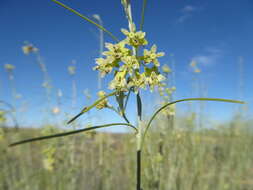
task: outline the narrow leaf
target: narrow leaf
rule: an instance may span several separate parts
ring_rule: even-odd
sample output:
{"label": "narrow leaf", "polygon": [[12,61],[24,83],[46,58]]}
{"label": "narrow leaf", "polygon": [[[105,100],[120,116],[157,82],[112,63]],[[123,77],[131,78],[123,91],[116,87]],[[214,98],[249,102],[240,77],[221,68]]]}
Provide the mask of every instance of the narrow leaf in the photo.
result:
{"label": "narrow leaf", "polygon": [[102,101],[107,98],[116,94],[117,94],[117,91],[115,91],[107,95],[102,98],[101,98],[94,102],[91,106],[87,107],[84,107],[81,112],[68,121],[67,124],[70,124],[71,123],[83,114],[87,112],[93,108],[97,105]]}
{"label": "narrow leaf", "polygon": [[109,35],[116,41],[118,42],[119,40],[109,31],[99,24],[93,21],[84,15],[78,12],[64,4],[56,0],[52,0],[52,1],[68,10],[82,18],[92,24],[96,26],[100,29],[107,33]]}
{"label": "narrow leaf", "polygon": [[150,127],[152,122],[155,118],[157,115],[157,114],[170,105],[185,101],[215,101],[231,103],[236,103],[243,104],[246,102],[241,101],[228,99],[214,98],[186,98],[188,99],[183,99],[174,101],[166,104],[158,109],[152,116],[148,123],[146,128],[145,129],[143,136],[143,138],[141,148],[143,145],[143,143],[147,132]]}
{"label": "narrow leaf", "polygon": [[142,113],[142,104],[139,92],[138,93],[136,97],[137,99],[137,108],[138,116],[140,119],[141,121]]}
{"label": "narrow leaf", "polygon": [[46,136],[42,136],[34,138],[27,139],[10,144],[9,147],[11,147],[22,144],[26,143],[30,143],[31,142],[44,140],[54,138],[65,136],[72,135],[78,133],[84,132],[92,130],[99,128],[103,128],[108,127],[119,125],[128,126],[136,130],[137,133],[138,131],[138,129],[134,126],[130,124],[126,123],[111,123],[113,124],[108,124],[97,126],[90,127],[82,129],[76,130],[60,133],[55,134]]}

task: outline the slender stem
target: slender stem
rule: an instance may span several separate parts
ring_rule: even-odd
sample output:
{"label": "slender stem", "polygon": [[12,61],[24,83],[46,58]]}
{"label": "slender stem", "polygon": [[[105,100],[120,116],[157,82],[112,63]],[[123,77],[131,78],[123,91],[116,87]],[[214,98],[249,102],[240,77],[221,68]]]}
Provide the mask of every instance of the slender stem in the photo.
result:
{"label": "slender stem", "polygon": [[141,150],[137,150],[137,172],[136,170],[137,174],[137,184],[136,188],[137,190],[141,190]]}
{"label": "slender stem", "polygon": [[141,190],[141,152],[142,136],[142,120],[141,122],[142,116],[142,104],[139,92],[138,93],[136,96],[137,104],[138,121],[138,129],[139,129],[136,137],[137,139],[137,153],[136,151],[137,156],[137,160],[136,175],[137,182],[136,186],[136,190]]}
{"label": "slender stem", "polygon": [[[99,39],[99,53],[100,59],[103,55],[102,52],[103,54],[104,39],[103,30],[101,29],[99,29],[99,34],[100,32]],[[103,24],[102,20],[99,15],[95,14],[94,13],[93,18],[97,20],[100,25],[103,26]],[[101,78],[99,71],[98,74],[98,89],[101,89],[102,87],[102,76]]]}
{"label": "slender stem", "polygon": [[[136,96],[137,105],[138,121],[138,131],[136,135],[137,150],[136,151],[137,156],[136,171],[136,179],[137,181],[136,186],[136,190],[141,190],[141,153],[142,135],[142,124],[141,120],[142,112],[142,107],[140,95],[138,90],[138,92]],[[128,22],[129,26],[129,31],[131,32],[135,32],[135,27],[133,22],[132,17],[131,5],[129,0],[122,0],[122,3],[124,7]],[[138,47],[133,47],[133,56],[137,56]],[[130,93],[131,92],[129,92],[128,97]],[[126,108],[126,105],[125,106]]]}
{"label": "slender stem", "polygon": [[144,22],[145,11],[147,0],[143,0],[142,10],[141,19],[140,29],[142,32],[143,28]]}

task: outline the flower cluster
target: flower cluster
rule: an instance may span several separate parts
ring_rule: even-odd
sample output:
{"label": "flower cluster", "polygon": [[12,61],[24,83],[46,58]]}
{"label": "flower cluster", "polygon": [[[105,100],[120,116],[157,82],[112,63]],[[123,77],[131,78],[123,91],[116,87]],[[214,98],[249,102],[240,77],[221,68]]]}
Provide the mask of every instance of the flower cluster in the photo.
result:
{"label": "flower cluster", "polygon": [[162,81],[166,78],[157,70],[160,65],[158,58],[164,56],[164,52],[157,52],[157,46],[153,45],[150,50],[144,49],[142,54],[139,55],[141,47],[147,46],[148,42],[145,38],[145,32],[140,31],[134,32],[130,32],[122,28],[122,32],[126,37],[125,39],[115,44],[107,43],[105,45],[108,51],[103,52],[104,58],[96,58],[96,65],[93,69],[100,71],[101,78],[108,74],[114,71],[114,76],[113,80],[109,83],[109,88],[120,91],[127,91],[131,88],[137,92],[141,88],[145,89],[148,85],[152,92],[155,86],[163,86]]}

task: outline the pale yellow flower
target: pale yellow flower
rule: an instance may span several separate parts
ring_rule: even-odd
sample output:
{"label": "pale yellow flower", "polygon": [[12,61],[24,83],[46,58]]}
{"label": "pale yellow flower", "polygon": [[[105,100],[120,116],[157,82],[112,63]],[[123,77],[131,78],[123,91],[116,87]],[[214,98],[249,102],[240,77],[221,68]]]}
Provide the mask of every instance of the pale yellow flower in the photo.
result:
{"label": "pale yellow flower", "polygon": [[[131,88],[134,88],[134,91],[138,91],[139,88],[147,89],[145,88],[149,85],[151,92],[155,86],[164,86],[161,82],[166,78],[158,72],[158,68],[160,64],[157,59],[165,54],[162,52],[157,53],[157,49],[156,45],[153,45],[150,50],[145,49],[143,55],[138,56],[133,53],[134,51],[129,49],[127,45],[134,47],[133,49],[137,48],[138,46],[142,46],[147,44],[145,37],[145,32],[140,31],[138,32],[130,32],[122,28],[121,32],[127,36],[127,38],[115,44],[109,43],[104,44],[108,50],[102,53],[106,57],[97,58],[96,61],[97,66],[92,68],[99,71],[102,77],[109,73],[114,72],[114,76],[113,80],[109,84],[109,89],[121,91],[127,91]],[[153,67],[150,69],[145,65],[153,63]],[[105,107],[101,103],[101,108]],[[143,70],[142,65],[145,71],[141,73]],[[168,72],[168,68],[166,68]]]}
{"label": "pale yellow flower", "polygon": [[126,42],[122,41],[116,44],[106,43],[105,45],[106,47],[109,51],[102,52],[104,53],[102,54],[108,57],[112,56],[115,60],[119,60],[121,58],[125,56],[130,55],[130,51],[131,52],[128,48],[125,48],[125,43]]}
{"label": "pale yellow flower", "polygon": [[165,54],[162,52],[156,53],[157,49],[157,46],[155,45],[154,44],[151,48],[151,50],[144,49],[143,55],[143,59],[144,63],[148,64],[152,62],[153,64],[154,62],[154,65],[158,67],[159,65],[160,67],[160,64],[157,58],[160,57],[164,56]]}
{"label": "pale yellow flower", "polygon": [[[96,105],[97,110],[98,109],[102,109],[106,107],[108,107],[108,100],[106,99],[102,100],[104,101],[98,102],[100,103]],[[100,97],[98,98],[102,98],[105,97],[106,93],[103,91],[99,91],[97,95]]]}
{"label": "pale yellow flower", "polygon": [[128,85],[128,89],[129,88],[133,87],[135,92],[137,92],[139,88],[146,89],[145,79],[146,79],[145,73],[140,74],[139,72],[136,72],[134,76],[129,79],[129,81],[127,85]]}
{"label": "pale yellow flower", "polygon": [[107,74],[111,72],[115,66],[118,67],[118,63],[116,62],[115,61],[112,57],[107,57],[109,58],[97,58],[96,60],[97,66],[96,66],[92,69],[97,70],[101,71],[100,72],[101,77],[103,77]]}
{"label": "pale yellow flower", "polygon": [[165,90],[166,94],[170,95],[176,90],[176,86],[175,88],[174,86],[170,88],[166,88]]}
{"label": "pale yellow flower", "polygon": [[56,149],[54,145],[50,145],[48,146],[44,149],[43,150],[42,152],[43,156],[43,165],[45,169],[49,171],[53,171],[54,170],[55,158]]}
{"label": "pale yellow flower", "polygon": [[27,45],[26,45],[22,47],[23,53],[27,55],[31,53],[37,52],[38,50],[39,49],[35,47],[31,44]]}
{"label": "pale yellow flower", "polygon": [[162,70],[164,73],[170,73],[171,71],[170,67],[167,65],[163,65]]}
{"label": "pale yellow flower", "polygon": [[68,71],[70,75],[74,75],[76,72],[76,67],[74,66],[68,66]]}
{"label": "pale yellow flower", "polygon": [[157,86],[163,86],[161,82],[166,79],[165,77],[158,72],[158,68],[154,66],[155,67],[149,68],[145,68],[145,75],[146,77],[145,82],[148,86],[149,85],[151,91],[153,91],[154,87]]}
{"label": "pale yellow flower", "polygon": [[43,158],[43,163],[44,169],[45,169],[51,172],[54,170],[54,161],[55,163],[54,159],[50,158],[45,158],[44,160]]}
{"label": "pale yellow flower", "polygon": [[194,71],[196,73],[200,73],[202,71],[198,68],[195,68]]}
{"label": "pale yellow flower", "polygon": [[141,31],[135,32],[130,32],[125,29],[121,29],[121,32],[128,37],[125,40],[125,42],[129,45],[136,47],[140,46],[144,46],[148,44],[147,40],[145,38],[146,33]]}
{"label": "pale yellow flower", "polygon": [[196,67],[197,66],[197,62],[194,60],[192,60],[190,64],[191,67]]}
{"label": "pale yellow flower", "polygon": [[15,69],[15,66],[11,64],[5,64],[4,67],[7,71],[11,71]]}
{"label": "pale yellow flower", "polygon": [[52,108],[52,113],[56,115],[60,113],[60,111],[61,111],[59,107],[56,107]]}
{"label": "pale yellow flower", "polygon": [[122,58],[122,63],[123,61],[124,65],[120,67],[121,72],[122,71],[125,70],[131,75],[133,74],[133,70],[139,69],[140,65],[139,66],[139,62],[136,57],[137,56],[127,56]]}
{"label": "pale yellow flower", "polygon": [[115,76],[113,80],[110,83],[109,87],[110,89],[125,90],[127,89],[127,82],[125,77],[127,73],[126,74],[126,70],[122,70],[124,71],[118,71]]}

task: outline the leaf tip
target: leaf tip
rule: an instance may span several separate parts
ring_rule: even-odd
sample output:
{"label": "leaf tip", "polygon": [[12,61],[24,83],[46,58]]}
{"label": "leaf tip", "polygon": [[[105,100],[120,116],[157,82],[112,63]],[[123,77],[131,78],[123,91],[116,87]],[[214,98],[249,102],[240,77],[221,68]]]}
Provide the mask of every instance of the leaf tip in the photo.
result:
{"label": "leaf tip", "polygon": [[74,121],[84,113],[82,112],[81,112],[67,122],[67,124],[69,124],[73,122]]}

